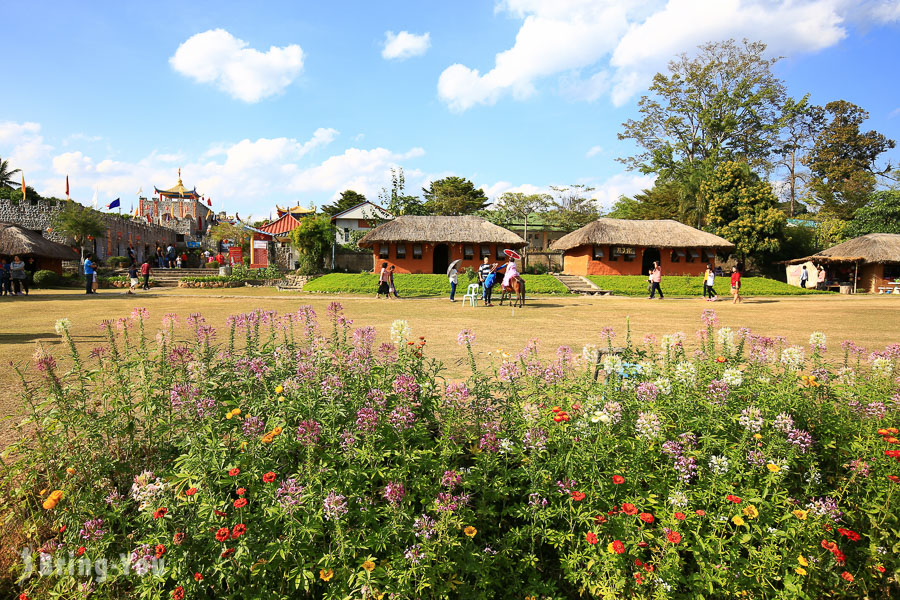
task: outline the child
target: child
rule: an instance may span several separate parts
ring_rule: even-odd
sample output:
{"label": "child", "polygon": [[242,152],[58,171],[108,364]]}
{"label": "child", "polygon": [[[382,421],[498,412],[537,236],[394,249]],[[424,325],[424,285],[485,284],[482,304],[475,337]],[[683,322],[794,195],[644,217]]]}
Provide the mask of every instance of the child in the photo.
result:
{"label": "child", "polygon": [[128,273],[130,281],[130,288],[127,293],[130,294],[134,294],[139,283],[136,263],[132,263],[129,267]]}

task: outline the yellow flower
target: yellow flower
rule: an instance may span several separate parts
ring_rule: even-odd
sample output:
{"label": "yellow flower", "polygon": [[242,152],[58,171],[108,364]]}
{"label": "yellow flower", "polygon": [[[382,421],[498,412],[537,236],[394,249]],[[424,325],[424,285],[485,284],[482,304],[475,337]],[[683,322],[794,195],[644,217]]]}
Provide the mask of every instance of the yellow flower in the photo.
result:
{"label": "yellow flower", "polygon": [[232,410],[232,413],[236,416],[240,415],[241,413],[241,409],[237,408],[236,408]]}
{"label": "yellow flower", "polygon": [[759,513],[755,506],[750,505],[743,509],[743,514],[749,518],[754,519],[758,517]]}
{"label": "yellow flower", "polygon": [[757,433],[752,437],[757,440],[761,440],[762,438],[761,434]]}
{"label": "yellow flower", "polygon": [[40,496],[44,496],[46,494],[47,490],[48,489],[44,488],[39,493]]}
{"label": "yellow flower", "polygon": [[775,473],[780,471],[782,469],[777,465],[772,463],[768,463],[770,464],[767,464],[767,468],[770,472]]}
{"label": "yellow flower", "polygon": [[362,568],[366,571],[370,573],[374,570],[375,566],[375,563],[370,560],[367,560],[362,564]]}
{"label": "yellow flower", "polygon": [[277,394],[282,394],[284,390],[283,386],[279,385],[277,387],[276,385],[275,392]]}
{"label": "yellow flower", "polygon": [[804,567],[809,566],[809,564],[807,560],[803,555],[799,555],[797,560],[798,564],[799,564]]}
{"label": "yellow flower", "polygon": [[793,570],[799,575],[807,575],[807,571],[801,567],[797,567]]}
{"label": "yellow flower", "polygon": [[732,520],[733,524],[737,526],[741,526],[745,525],[745,522],[743,518],[739,516],[736,516],[732,518]]}
{"label": "yellow flower", "polygon": [[282,429],[281,427],[276,427],[272,430],[272,434],[276,436],[281,434],[283,430]]}
{"label": "yellow flower", "polygon": [[475,536],[477,532],[477,529],[472,526],[467,526],[464,530],[464,532],[466,536],[471,538]]}
{"label": "yellow flower", "polygon": [[283,402],[285,401],[285,397],[283,396],[279,396],[278,399],[279,402]]}
{"label": "yellow flower", "polygon": [[228,412],[225,416],[226,420],[228,420],[232,419],[234,415],[233,414],[232,412]]}
{"label": "yellow flower", "polygon": [[245,449],[247,445],[247,443],[246,441],[242,441],[239,448],[242,453]]}
{"label": "yellow flower", "polygon": [[319,575],[321,580],[326,581],[330,581],[333,577],[334,573],[332,569],[320,569]]}
{"label": "yellow flower", "polygon": [[809,510],[802,510],[798,509],[793,511],[792,512],[792,513],[797,519],[802,520],[806,520],[809,512]]}
{"label": "yellow flower", "polygon": [[63,496],[63,491],[58,489],[51,492],[50,497],[52,499],[56,500],[56,501],[60,500]]}

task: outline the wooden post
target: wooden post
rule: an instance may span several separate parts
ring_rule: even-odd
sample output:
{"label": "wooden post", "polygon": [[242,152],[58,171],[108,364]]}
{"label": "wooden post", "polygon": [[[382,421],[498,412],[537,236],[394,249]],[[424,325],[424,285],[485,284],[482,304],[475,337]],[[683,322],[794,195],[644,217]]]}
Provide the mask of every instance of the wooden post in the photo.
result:
{"label": "wooden post", "polygon": [[854,281],[853,292],[855,295],[857,292],[858,269],[858,261],[855,261],[854,277]]}

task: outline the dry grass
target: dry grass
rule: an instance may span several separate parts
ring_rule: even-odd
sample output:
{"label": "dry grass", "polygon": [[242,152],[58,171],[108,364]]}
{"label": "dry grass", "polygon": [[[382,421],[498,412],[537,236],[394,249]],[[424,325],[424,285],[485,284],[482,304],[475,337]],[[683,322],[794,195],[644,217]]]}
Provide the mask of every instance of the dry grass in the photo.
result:
{"label": "dry grass", "polygon": [[[200,311],[211,325],[223,327],[228,315],[258,308],[289,312],[304,304],[311,304],[323,319],[328,303],[338,300],[355,324],[377,327],[381,339],[386,339],[393,319],[408,319],[414,335],[427,337],[429,355],[444,360],[450,377],[465,376],[464,351],[457,345],[456,334],[465,327],[475,332],[480,354],[500,348],[517,352],[530,338],[539,338],[543,354],[551,355],[559,345],[570,345],[577,353],[585,342],[599,343],[598,333],[606,324],[614,327],[622,341],[626,316],[630,316],[632,334],[637,342],[646,333],[658,335],[683,330],[690,338],[700,326],[699,316],[705,308],[715,308],[722,326],[747,327],[760,334],[785,335],[791,343],[805,344],[810,332],[817,330],[827,333],[833,355],[838,355],[840,341],[848,338],[868,348],[880,348],[900,341],[900,326],[895,316],[900,304],[900,298],[871,296],[752,298],[737,306],[728,302],[708,303],[696,298],[656,300],[615,297],[541,298],[514,312],[509,307],[471,308],[442,299],[377,300],[371,297],[339,297],[285,293],[266,288],[239,288],[223,290],[163,289],[132,297],[116,291],[103,291],[93,298],[76,291],[34,291],[30,297],[0,300],[0,352],[4,361],[27,362],[39,342],[61,356],[66,352],[54,330],[54,321],[65,316],[72,321],[72,333],[83,352],[104,344],[105,339],[97,325],[101,320],[128,316],[135,306],[148,307],[153,328],[165,313],[174,312],[183,316]],[[18,415],[21,405],[15,373],[9,367],[0,370],[0,416]],[[0,448],[13,435],[8,419],[0,427]]]}

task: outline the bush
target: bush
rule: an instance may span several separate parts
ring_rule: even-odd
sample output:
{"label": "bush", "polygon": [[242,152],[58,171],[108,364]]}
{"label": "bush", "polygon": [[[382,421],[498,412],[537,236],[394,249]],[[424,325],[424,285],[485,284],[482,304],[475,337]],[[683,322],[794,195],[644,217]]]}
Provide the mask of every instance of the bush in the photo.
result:
{"label": "bush", "polygon": [[[900,479],[894,394],[897,347],[863,360],[864,351],[826,353],[824,335],[811,335],[810,350],[786,347],[776,339],[715,328],[715,313],[705,312],[698,353],[686,353],[681,333],[633,346],[624,331],[622,352],[599,359],[597,346],[586,346],[577,358],[565,346],[545,360],[532,343],[515,356],[476,357],[471,331],[459,332],[459,359],[472,365],[468,380],[449,383],[404,321],[392,324],[389,344],[378,346],[372,329],[353,330],[336,303],[321,326],[310,306],[283,318],[268,310],[234,316],[218,335],[196,314],[179,331],[168,314],[155,344],[145,338],[157,329],[140,308],[130,329],[105,321],[106,346],[87,357],[73,355],[62,368],[42,349],[35,354],[37,372],[24,374],[32,404],[28,433],[10,448],[0,481],[6,536],[61,561],[123,557],[137,574],[108,569],[106,580],[93,580],[92,598],[369,598],[389,592],[396,598],[627,598],[695,598],[701,589],[718,598],[897,598],[900,555],[895,549],[900,517],[892,500]],[[22,577],[27,597],[62,597],[88,579],[61,568],[56,575]],[[21,562],[3,574],[11,582],[24,574]],[[56,325],[69,348],[75,349],[64,321]],[[165,571],[145,573],[165,558]],[[607,352],[615,333],[604,331]]]}
{"label": "bush", "polygon": [[[378,274],[365,273],[361,274],[347,274],[331,273],[315,279],[304,286],[304,292],[373,294],[378,286]],[[449,295],[449,282],[446,275],[430,274],[396,274],[394,277],[397,290],[401,296],[412,297],[434,297]],[[537,294],[567,294],[568,290],[556,279],[549,275],[523,275],[528,295]],[[495,287],[495,293],[499,293],[499,288]],[[461,287],[466,282],[460,282]]]}
{"label": "bush", "polygon": [[125,256],[112,256],[107,259],[107,264],[111,267],[115,268],[119,268],[124,267],[130,265],[130,259]]}
{"label": "bush", "polygon": [[55,272],[48,270],[39,270],[34,273],[33,278],[33,286],[39,288],[47,288],[55,286],[60,283],[60,276]]}
{"label": "bush", "polygon": [[[741,277],[741,296],[786,296],[795,295],[826,294],[830,292],[799,288],[782,282],[761,277]],[[603,289],[618,295],[639,297],[648,295],[647,276],[619,276],[587,276],[588,279]],[[674,275],[662,277],[661,287],[665,296],[694,296],[703,297],[702,276],[686,276]],[[730,296],[730,273],[716,278],[714,288],[717,294],[723,298]]]}

